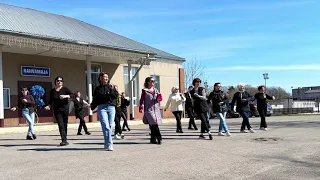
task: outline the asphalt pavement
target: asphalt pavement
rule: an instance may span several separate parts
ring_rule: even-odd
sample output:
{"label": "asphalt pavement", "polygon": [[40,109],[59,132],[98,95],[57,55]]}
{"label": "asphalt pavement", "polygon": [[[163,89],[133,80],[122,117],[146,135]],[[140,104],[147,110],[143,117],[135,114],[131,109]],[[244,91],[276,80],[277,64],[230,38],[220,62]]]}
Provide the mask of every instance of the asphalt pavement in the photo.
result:
{"label": "asphalt pavement", "polygon": [[[125,140],[114,140],[114,152],[103,151],[103,136],[100,128],[96,127],[91,128],[92,135],[76,136],[76,129],[69,129],[68,134],[70,145],[65,147],[56,147],[60,142],[60,137],[57,130],[37,132],[38,140],[25,140],[25,133],[4,134],[0,135],[0,179],[7,180],[52,180],[69,180],[86,179],[90,180],[111,179],[150,180],[155,179],[159,180],[204,179],[210,180],[219,179],[233,179],[237,180],[246,179],[262,179],[271,180],[286,179],[295,180],[320,179],[320,116],[288,116],[284,117],[273,117],[267,118],[269,131],[259,131],[259,118],[252,118],[251,122],[257,133],[244,134],[239,132],[242,119],[228,119],[227,123],[232,133],[232,137],[221,137],[217,136],[218,119],[211,120],[214,140],[200,140],[198,131],[187,130],[187,119],[183,122],[184,134],[177,134],[174,123],[167,123],[160,126],[163,137],[163,145],[149,144],[149,128],[145,125],[131,125],[131,132],[125,132]],[[198,127],[200,127],[199,121],[197,121]]]}

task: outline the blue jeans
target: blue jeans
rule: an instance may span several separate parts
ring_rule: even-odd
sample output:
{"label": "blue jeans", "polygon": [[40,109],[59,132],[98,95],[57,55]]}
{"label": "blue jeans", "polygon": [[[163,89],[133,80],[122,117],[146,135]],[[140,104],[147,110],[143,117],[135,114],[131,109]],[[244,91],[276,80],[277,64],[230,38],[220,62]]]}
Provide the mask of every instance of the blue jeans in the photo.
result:
{"label": "blue jeans", "polygon": [[103,134],[104,138],[104,145],[107,146],[107,147],[112,145],[113,144],[112,139],[112,124],[115,118],[115,106],[114,106],[107,104],[102,104],[98,106],[98,112],[97,112],[99,120],[101,124]]}
{"label": "blue jeans", "polygon": [[22,111],[22,115],[26,120],[29,126],[28,132],[28,136],[32,136],[34,133],[35,135],[34,130],[34,122],[35,116],[34,112],[30,113],[30,110],[27,108],[23,108]]}
{"label": "blue jeans", "polygon": [[206,113],[206,118],[208,125],[209,130],[211,128],[210,121],[210,111],[209,109]]}
{"label": "blue jeans", "polygon": [[220,113],[221,112],[217,112],[216,115],[219,119],[220,120],[219,127],[219,132],[222,132],[224,130],[226,132],[228,132],[228,128],[226,122],[226,112]]}

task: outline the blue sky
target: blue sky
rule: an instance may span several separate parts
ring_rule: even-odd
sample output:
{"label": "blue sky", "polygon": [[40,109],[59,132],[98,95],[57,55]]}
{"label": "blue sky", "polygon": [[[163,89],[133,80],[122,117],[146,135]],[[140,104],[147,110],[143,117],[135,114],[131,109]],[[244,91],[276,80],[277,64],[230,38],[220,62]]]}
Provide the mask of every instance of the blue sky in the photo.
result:
{"label": "blue sky", "polygon": [[0,0],[3,3],[32,8],[73,17],[98,26],[160,49],[185,58],[189,60],[196,57],[206,69],[206,74],[210,85],[217,81],[221,82],[225,85],[235,85],[242,82],[256,86],[264,83],[263,72],[269,72],[268,86],[281,86],[290,92],[291,86],[296,87],[320,85],[320,25],[319,21],[320,7],[320,0],[206,0],[163,0],[159,1],[143,0],[123,0],[119,1],[107,0],[102,1],[40,0]]}

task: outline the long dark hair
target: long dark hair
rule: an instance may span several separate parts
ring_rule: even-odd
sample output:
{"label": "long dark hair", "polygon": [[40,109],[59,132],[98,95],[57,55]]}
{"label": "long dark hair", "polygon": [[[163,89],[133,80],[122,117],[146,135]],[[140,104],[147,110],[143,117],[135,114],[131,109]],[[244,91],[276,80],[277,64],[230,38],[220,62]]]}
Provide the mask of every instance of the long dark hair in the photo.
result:
{"label": "long dark hair", "polygon": [[197,82],[201,83],[201,79],[199,78],[195,78],[192,83],[192,84],[194,87],[196,82]]}
{"label": "long dark hair", "polygon": [[149,81],[153,78],[151,77],[147,77],[145,80],[144,84],[144,88],[148,88],[148,85]]}

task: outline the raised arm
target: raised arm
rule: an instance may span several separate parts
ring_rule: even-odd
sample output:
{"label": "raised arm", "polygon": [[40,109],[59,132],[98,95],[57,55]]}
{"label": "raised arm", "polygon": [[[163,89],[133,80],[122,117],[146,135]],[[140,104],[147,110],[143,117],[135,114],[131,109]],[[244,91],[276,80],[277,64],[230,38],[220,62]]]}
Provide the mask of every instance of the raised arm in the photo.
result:
{"label": "raised arm", "polygon": [[274,100],[276,98],[273,96],[269,96],[271,95],[266,94],[266,98],[269,100]]}

